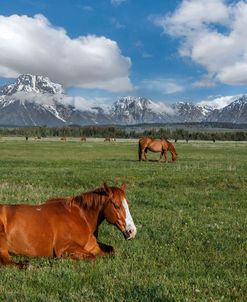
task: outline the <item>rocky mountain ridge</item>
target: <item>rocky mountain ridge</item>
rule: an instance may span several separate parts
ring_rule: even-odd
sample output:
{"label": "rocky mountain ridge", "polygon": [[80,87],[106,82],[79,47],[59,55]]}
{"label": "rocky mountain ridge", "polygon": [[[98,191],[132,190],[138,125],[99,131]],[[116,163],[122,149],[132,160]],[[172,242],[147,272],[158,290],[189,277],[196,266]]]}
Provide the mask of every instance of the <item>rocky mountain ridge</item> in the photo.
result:
{"label": "rocky mountain ridge", "polygon": [[148,123],[175,123],[198,122],[220,122],[247,123],[247,95],[240,96],[227,106],[221,109],[215,109],[209,106],[203,106],[195,104],[191,102],[177,102],[171,105],[155,102],[144,97],[123,97],[117,100],[107,111],[99,106],[86,109],[79,109],[72,105],[68,105],[65,101],[66,95],[62,85],[51,82],[48,77],[37,76],[26,74],[18,77],[15,83],[6,85],[0,87],[0,125],[25,126],[62,126],[74,124],[78,125],[113,124],[120,124],[124,125]]}

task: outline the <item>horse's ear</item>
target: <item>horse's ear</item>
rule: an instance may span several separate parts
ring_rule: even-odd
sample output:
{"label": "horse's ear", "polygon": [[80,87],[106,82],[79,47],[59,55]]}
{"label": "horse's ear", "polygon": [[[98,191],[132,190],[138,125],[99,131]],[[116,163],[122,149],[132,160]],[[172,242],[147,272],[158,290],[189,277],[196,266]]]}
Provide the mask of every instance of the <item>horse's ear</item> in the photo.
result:
{"label": "horse's ear", "polygon": [[105,183],[104,182],[104,187],[105,191],[109,198],[110,197],[112,196],[112,191],[110,187],[107,187],[109,186]]}
{"label": "horse's ear", "polygon": [[123,182],[120,188],[121,188],[121,190],[125,191],[126,187],[126,184],[127,183]]}

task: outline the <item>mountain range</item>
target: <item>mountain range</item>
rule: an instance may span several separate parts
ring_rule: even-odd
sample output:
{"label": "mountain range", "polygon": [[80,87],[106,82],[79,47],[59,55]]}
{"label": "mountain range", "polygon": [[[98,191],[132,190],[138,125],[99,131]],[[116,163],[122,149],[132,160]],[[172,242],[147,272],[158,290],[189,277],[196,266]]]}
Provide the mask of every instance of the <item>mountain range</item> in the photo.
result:
{"label": "mountain range", "polygon": [[108,108],[103,108],[99,106],[90,107],[89,103],[85,108],[74,106],[73,97],[67,96],[62,86],[49,80],[47,77],[25,74],[19,76],[14,84],[7,84],[0,87],[0,126],[40,126],[45,125],[49,126],[84,125],[98,125],[115,124],[124,125],[148,123],[176,123],[199,122],[218,122],[241,123],[247,123],[247,95],[236,96],[229,105],[219,109],[206,105],[201,105],[190,102],[179,102],[169,105],[159,102],[155,102],[144,97],[124,97],[120,98]]}

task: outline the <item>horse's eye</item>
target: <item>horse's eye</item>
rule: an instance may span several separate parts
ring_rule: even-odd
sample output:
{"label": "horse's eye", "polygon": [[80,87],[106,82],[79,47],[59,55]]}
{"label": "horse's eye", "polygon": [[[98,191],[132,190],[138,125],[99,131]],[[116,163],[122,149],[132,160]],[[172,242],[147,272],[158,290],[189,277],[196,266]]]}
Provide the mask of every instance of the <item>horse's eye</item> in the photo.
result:
{"label": "horse's eye", "polygon": [[113,203],[113,204],[115,208],[116,209],[120,209],[120,207],[115,203]]}

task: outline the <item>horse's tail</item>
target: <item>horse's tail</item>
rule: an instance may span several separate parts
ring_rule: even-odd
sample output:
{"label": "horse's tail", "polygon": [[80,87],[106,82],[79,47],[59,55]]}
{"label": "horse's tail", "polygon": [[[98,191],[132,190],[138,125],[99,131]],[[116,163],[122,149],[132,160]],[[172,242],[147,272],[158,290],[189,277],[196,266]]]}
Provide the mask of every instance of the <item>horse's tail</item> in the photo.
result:
{"label": "horse's tail", "polygon": [[142,152],[141,139],[139,140],[138,153],[139,161],[141,161],[142,157]]}
{"label": "horse's tail", "polygon": [[171,152],[172,156],[172,161],[175,162],[177,158],[177,153],[174,146],[170,141],[169,143],[168,150]]}

